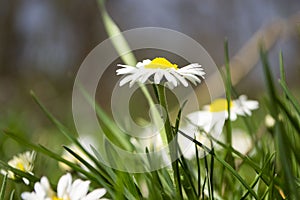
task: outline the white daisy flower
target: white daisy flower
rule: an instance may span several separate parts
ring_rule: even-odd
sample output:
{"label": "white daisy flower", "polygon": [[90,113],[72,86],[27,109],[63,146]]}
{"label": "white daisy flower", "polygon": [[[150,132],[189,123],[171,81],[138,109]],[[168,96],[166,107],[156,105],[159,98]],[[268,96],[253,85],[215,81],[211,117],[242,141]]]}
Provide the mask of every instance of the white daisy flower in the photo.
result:
{"label": "white daisy flower", "polygon": [[170,87],[175,87],[181,84],[186,87],[188,86],[188,81],[196,85],[201,82],[200,77],[204,79],[205,73],[200,65],[196,63],[190,64],[179,69],[176,64],[173,64],[164,58],[159,57],[152,60],[147,59],[137,63],[136,66],[132,66],[119,64],[118,66],[123,67],[116,71],[118,75],[126,75],[120,82],[120,86],[125,85],[123,84],[129,83],[130,87],[137,82],[144,83],[148,80],[156,84],[160,84],[162,82],[166,82]]}
{"label": "white daisy flower", "polygon": [[[211,147],[209,137],[205,134],[209,134],[211,138],[212,137],[218,139],[218,137],[221,133],[224,125],[225,119],[228,119],[227,103],[227,99],[216,99],[209,105],[204,106],[203,110],[202,110],[188,114],[185,118],[187,121],[187,123],[183,124],[180,128],[184,133],[194,138],[200,142],[208,147]],[[258,109],[259,105],[257,101],[251,100],[247,100],[247,97],[245,95],[241,95],[238,99],[231,101],[230,106],[230,120],[235,121],[238,116],[250,116],[253,110]],[[190,147],[183,155],[188,158],[192,158],[195,154],[195,147]],[[182,148],[187,145],[189,141],[179,134],[180,138],[179,140]],[[202,129],[205,133],[201,133]]]}
{"label": "white daisy flower", "polygon": [[[251,116],[252,112],[250,112],[259,108],[259,104],[257,101],[253,100],[247,100],[247,96],[242,94],[239,98],[230,102],[230,118],[231,122],[236,120],[238,115],[241,116]],[[225,116],[227,120],[228,118],[228,114],[227,109],[228,111],[227,104],[227,100],[225,99],[216,99],[209,105],[204,106],[202,110],[207,111],[214,114],[219,113],[225,113]]]}
{"label": "white daisy flower", "polygon": [[[221,133],[224,123],[225,119],[228,119],[227,99],[216,99],[209,105],[204,106],[202,110],[188,114],[186,118],[191,124],[203,130],[207,133],[213,134],[211,132],[217,133]],[[238,99],[231,101],[230,106],[230,120],[234,122],[237,118],[237,116],[247,116],[245,115],[251,116],[253,110],[258,109],[259,105],[258,101],[251,100],[247,100],[247,97],[245,95],[241,95]]]}
{"label": "white daisy flower", "polygon": [[60,178],[60,179],[57,186],[57,193],[52,190],[49,183],[48,179],[46,177],[42,177],[40,182],[35,183],[33,192],[22,192],[21,196],[23,200],[99,200],[103,196],[106,194],[106,189],[100,188],[88,193],[90,182],[91,181],[84,181],[80,179],[76,179],[73,183],[72,178],[70,174],[69,173],[64,175]]}
{"label": "white daisy flower", "polygon": [[[12,167],[20,170],[27,173],[34,174],[32,173],[34,166],[34,162],[36,155],[36,154],[33,150],[32,152],[28,151],[27,152],[21,153],[15,156],[10,160],[8,161],[8,165],[10,165]],[[14,179],[14,180],[19,178],[11,171],[1,170],[1,173],[5,175],[7,174],[9,179]],[[29,180],[23,177],[22,179],[24,182],[24,183],[28,185],[29,184]]]}

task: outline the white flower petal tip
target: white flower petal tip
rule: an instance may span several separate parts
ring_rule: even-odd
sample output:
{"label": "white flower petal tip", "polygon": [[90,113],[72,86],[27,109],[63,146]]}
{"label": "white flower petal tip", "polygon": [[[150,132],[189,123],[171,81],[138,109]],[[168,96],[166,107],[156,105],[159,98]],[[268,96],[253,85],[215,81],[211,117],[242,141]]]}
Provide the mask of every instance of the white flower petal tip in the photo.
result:
{"label": "white flower petal tip", "polygon": [[125,75],[125,77],[120,81],[119,85],[122,86],[128,83],[131,88],[136,82],[142,83],[146,83],[148,81],[151,83],[159,84],[163,84],[165,83],[172,88],[179,86],[181,83],[184,87],[188,87],[190,81],[194,85],[201,83],[201,79],[204,79],[205,72],[201,65],[197,63],[193,63],[186,66],[180,68],[175,64],[173,64],[164,58],[159,57],[152,60],[147,59],[137,63],[136,66],[132,66],[119,64],[117,66],[122,67],[116,70],[117,75]]}
{"label": "white flower petal tip", "polygon": [[80,179],[77,179],[72,182],[72,178],[71,174],[67,173],[61,177],[57,185],[57,193],[54,192],[51,188],[48,180],[46,177],[42,177],[40,181],[40,182],[35,183],[33,192],[23,192],[20,197],[24,200],[48,200],[59,199],[66,200],[64,199],[73,200],[98,200],[106,194],[106,189],[102,188],[96,189],[88,193],[90,182],[91,181],[84,181]]}

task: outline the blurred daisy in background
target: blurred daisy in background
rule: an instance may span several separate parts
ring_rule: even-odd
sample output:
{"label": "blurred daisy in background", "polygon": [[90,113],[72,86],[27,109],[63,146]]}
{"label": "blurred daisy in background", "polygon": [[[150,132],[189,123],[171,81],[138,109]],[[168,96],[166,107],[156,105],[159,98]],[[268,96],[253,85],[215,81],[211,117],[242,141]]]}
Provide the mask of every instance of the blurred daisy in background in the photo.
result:
{"label": "blurred daisy in background", "polygon": [[118,64],[119,67],[123,67],[116,71],[118,75],[126,75],[120,82],[120,86],[125,85],[123,84],[129,83],[130,87],[136,82],[143,83],[147,82],[148,80],[153,83],[157,84],[166,83],[171,87],[176,87],[181,84],[186,87],[188,86],[188,81],[196,85],[201,82],[200,78],[204,79],[205,72],[204,71],[200,64],[195,63],[179,68],[176,64],[172,64],[171,62],[164,58],[159,57],[152,60],[147,59],[137,63],[136,66],[133,66]]}
{"label": "blurred daisy in background", "polygon": [[[251,149],[253,145],[253,142],[249,134],[243,130],[241,129],[233,129],[232,132],[232,147],[239,152],[244,155],[246,155]],[[225,137],[222,137],[222,141],[225,142]]]}
{"label": "blurred daisy in background", "polygon": [[[83,136],[77,140],[79,141],[79,142],[87,152],[93,155],[94,155],[94,153],[91,147],[91,146],[96,149],[97,149],[98,146],[95,141],[98,141],[94,138],[88,135],[85,136]],[[81,149],[76,145],[75,144],[71,144],[69,147],[72,151],[82,158],[91,165],[94,166],[95,166],[94,162],[86,155],[82,149]],[[62,159],[63,158],[66,160],[78,165],[82,168],[87,171],[89,171],[89,170],[86,166],[70,153],[69,152],[65,150],[62,155]],[[58,163],[60,168],[65,171],[69,171],[69,172],[73,170],[71,167],[62,162],[60,162]]]}
{"label": "blurred daisy in background", "polygon": [[[216,99],[209,105],[204,106],[202,110],[191,113],[187,115],[184,119],[185,123],[182,123],[180,130],[191,137],[194,138],[201,143],[211,148],[212,144],[209,137],[214,137],[212,138],[218,139],[222,132],[225,121],[228,117],[228,105],[226,99]],[[241,95],[239,98],[230,102],[230,120],[235,121],[238,116],[251,116],[253,110],[259,109],[259,102],[252,100],[248,100],[245,95]],[[189,145],[190,147],[185,151],[184,156],[188,158],[192,158],[195,154],[195,145]],[[179,134],[179,143],[182,148],[192,143],[188,139],[183,136]],[[238,145],[239,142],[235,143],[232,145]],[[222,140],[222,138],[219,139]]]}
{"label": "blurred daisy in background", "polygon": [[76,179],[73,183],[72,180],[71,174],[67,173],[60,178],[57,187],[57,193],[53,191],[47,178],[48,177],[42,177],[40,182],[35,183],[33,192],[22,192],[21,196],[23,200],[98,200],[106,194],[106,189],[100,188],[96,189],[89,193],[89,189],[90,181],[84,181],[80,179]]}
{"label": "blurred daisy in background", "polygon": [[[219,131],[221,125],[225,124],[223,123],[218,124],[218,122],[223,121],[225,120],[223,119],[228,119],[228,104],[226,99],[217,99],[213,101],[208,105],[203,106],[203,110],[197,111],[187,115],[186,118],[194,125],[204,129],[206,132],[210,132],[213,127],[217,126]],[[236,120],[238,116],[250,116],[252,115],[252,111],[258,109],[259,105],[258,101],[252,100],[248,100],[246,95],[240,95],[239,98],[230,102],[230,118],[231,122]]]}
{"label": "blurred daisy in background", "polygon": [[[252,111],[258,109],[259,105],[258,101],[252,100],[248,100],[247,96],[246,95],[242,95],[237,98],[239,99],[232,100],[230,103],[230,120],[234,122],[237,118],[237,116],[250,116],[252,115]],[[203,106],[203,110],[206,111],[213,113],[213,114],[223,112],[225,115],[226,119],[228,119],[228,108],[227,99],[223,98],[224,99],[217,99],[213,101],[210,105]]]}
{"label": "blurred daisy in background", "polygon": [[[8,161],[8,165],[12,167],[27,173],[32,174],[33,174],[34,163],[36,155],[36,154],[33,150],[32,152],[28,151],[27,152],[21,153],[15,156],[10,160]],[[9,176],[7,177],[14,180],[21,179],[11,171],[1,170],[1,173],[5,175],[7,174]],[[20,178],[24,181],[24,183],[28,185],[30,183],[29,180],[23,177],[24,178]]]}

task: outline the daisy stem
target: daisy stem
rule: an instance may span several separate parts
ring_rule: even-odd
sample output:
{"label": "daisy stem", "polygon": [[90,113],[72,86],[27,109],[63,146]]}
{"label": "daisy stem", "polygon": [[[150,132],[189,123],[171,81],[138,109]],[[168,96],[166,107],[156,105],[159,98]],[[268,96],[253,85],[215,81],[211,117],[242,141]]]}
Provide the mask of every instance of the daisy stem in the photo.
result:
{"label": "daisy stem", "polygon": [[232,141],[231,124],[230,116],[231,114],[230,110],[231,98],[231,75],[229,63],[230,62],[229,57],[228,42],[229,41],[225,40],[224,50],[225,52],[225,56],[226,74],[226,79],[225,77],[226,85],[226,89],[227,107],[228,116],[227,125],[227,131],[226,140],[228,145],[231,145]]}
{"label": "daisy stem", "polygon": [[167,102],[165,92],[165,87],[162,85],[157,85],[156,84],[158,93],[159,101],[160,105],[164,108],[166,112],[166,116],[164,120],[165,120],[164,127],[167,139],[169,146],[170,153],[171,157],[173,174],[174,178],[175,186],[177,189],[178,196],[182,199],[183,199],[180,180],[179,169],[178,162],[176,157],[177,153],[177,144],[173,142],[176,141],[174,142],[178,141],[176,140],[173,141],[174,137],[174,136],[171,123],[170,121]]}
{"label": "daisy stem", "polygon": [[[228,42],[226,39],[225,42],[224,46],[225,58],[226,74],[225,78],[226,92],[227,106],[228,118],[226,122],[226,141],[229,146],[233,145],[232,144],[232,134],[231,115],[231,94],[231,90],[232,86],[231,79],[230,65],[229,54]],[[227,149],[226,158],[226,159],[234,169],[234,158],[232,155],[231,151],[228,151]]]}

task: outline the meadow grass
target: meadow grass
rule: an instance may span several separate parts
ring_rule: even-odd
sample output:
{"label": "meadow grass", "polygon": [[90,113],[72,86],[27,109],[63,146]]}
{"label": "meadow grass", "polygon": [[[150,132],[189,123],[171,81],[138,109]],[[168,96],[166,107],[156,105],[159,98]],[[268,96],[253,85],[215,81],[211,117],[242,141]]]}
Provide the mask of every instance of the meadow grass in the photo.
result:
{"label": "meadow grass", "polygon": [[[210,148],[179,130],[179,124],[181,120],[181,112],[184,106],[179,109],[176,121],[173,125],[169,119],[165,124],[167,137],[169,141],[179,133],[194,142],[196,151],[195,159],[189,160],[181,156],[173,162],[171,167],[162,168],[158,170],[141,173],[129,173],[110,168],[100,162],[98,157],[86,150],[78,140],[75,134],[59,120],[47,109],[33,92],[30,92],[34,100],[44,113],[57,129],[70,143],[75,145],[89,158],[91,162],[68,146],[64,144],[63,149],[79,160],[81,166],[62,157],[61,152],[57,152],[51,148],[31,141],[20,131],[7,129],[2,130],[3,136],[18,142],[22,148],[33,150],[44,156],[37,159],[52,159],[56,163],[61,162],[70,167],[74,176],[83,177],[91,181],[91,188],[104,187],[107,191],[106,197],[112,199],[257,199],[300,199],[300,181],[299,177],[300,151],[299,137],[300,133],[300,104],[287,85],[283,57],[280,51],[279,56],[280,79],[276,80],[273,76],[268,60],[267,53],[261,43],[260,52],[266,90],[261,100],[259,113],[249,117],[241,117],[236,124],[227,119],[222,133],[226,136],[225,142],[213,138],[209,138],[220,146],[220,149]],[[20,193],[32,189],[34,184],[41,178],[36,175],[30,174],[12,167],[6,161],[0,160],[0,168],[11,171],[20,177],[26,177],[30,182],[29,186],[25,186],[22,182],[9,179],[3,175],[0,193],[0,200],[9,199],[19,199]],[[110,139],[125,149],[134,149],[134,145],[129,141],[129,137],[123,136],[119,129],[109,116],[104,112],[100,106],[96,106],[96,112],[101,122],[105,127],[104,131],[106,135],[110,135]],[[237,124],[244,129],[252,139],[251,148],[245,155],[232,146],[233,129]],[[233,98],[238,96],[231,83],[231,78],[228,42],[226,41],[224,46],[225,62],[226,70],[223,74],[228,105],[228,114],[230,120],[230,103]],[[104,23],[109,37],[121,33],[105,9],[103,0],[98,0]],[[168,108],[163,88],[156,87],[157,100],[167,111]],[[132,53],[121,57],[125,64],[135,64],[136,60]],[[116,49],[130,49],[125,39],[114,43]],[[120,159],[116,153],[110,150],[109,144],[106,145],[107,156],[113,158],[115,163]],[[274,119],[274,124],[268,127],[264,122],[264,118],[267,114]],[[145,88],[143,91],[150,104],[153,100],[151,96]],[[206,156],[199,158],[198,146]],[[56,182],[50,180],[52,187],[56,188]],[[148,156],[148,163],[151,164],[151,156]],[[88,95],[86,95],[87,101],[92,101]]]}

